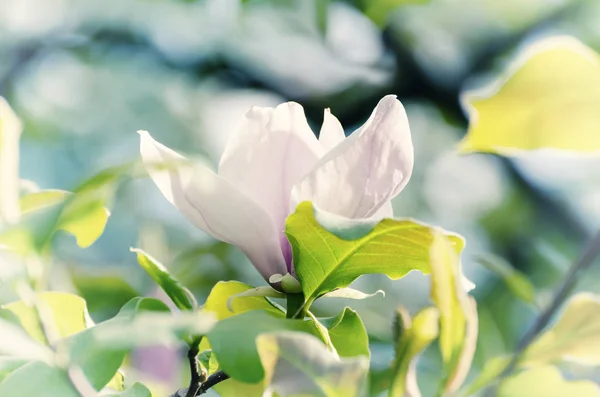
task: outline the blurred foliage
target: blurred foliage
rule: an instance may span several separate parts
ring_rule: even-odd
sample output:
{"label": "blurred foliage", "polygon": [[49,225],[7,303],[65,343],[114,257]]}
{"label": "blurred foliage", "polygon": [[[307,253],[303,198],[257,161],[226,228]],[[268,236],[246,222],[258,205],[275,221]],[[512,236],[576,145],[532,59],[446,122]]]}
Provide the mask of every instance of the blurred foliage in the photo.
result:
{"label": "blurred foliage", "polygon": [[[213,164],[241,114],[251,105],[270,106],[289,99],[301,102],[313,127],[321,124],[324,107],[331,107],[349,133],[366,118],[380,96],[395,92],[406,105],[417,153],[413,181],[394,203],[396,214],[423,220],[463,234],[468,242],[463,254],[462,269],[478,286],[473,292],[478,302],[480,338],[469,382],[478,376],[496,378],[536,308],[521,301],[543,303],[586,237],[600,225],[598,158],[547,157],[539,153],[502,159],[480,155],[458,156],[453,151],[467,129],[467,116],[474,120],[462,148],[492,152],[548,146],[541,139],[554,137],[552,147],[592,150],[597,147],[597,56],[594,51],[600,49],[600,3],[591,0],[523,1],[462,0],[286,1],[266,0],[130,1],[4,0],[0,14],[0,95],[6,97],[23,122],[20,159],[22,224],[5,226],[4,206],[0,206],[3,245],[21,245],[20,254],[36,251],[42,258],[26,258],[26,269],[37,289],[79,292],[93,318],[99,320],[116,316],[122,306],[138,295],[160,296],[157,287],[138,265],[128,249],[135,246],[153,254],[181,283],[222,320],[232,315],[226,304],[228,298],[263,282],[237,249],[212,240],[189,225],[130,164],[139,157],[137,129],[150,129],[164,143]],[[352,302],[371,337],[387,347],[371,352],[371,379],[377,363],[389,364],[395,341],[390,322],[400,301],[413,314],[430,304],[425,279],[412,274],[400,282],[367,275],[351,285],[366,291],[384,290],[387,297]],[[590,384],[573,385],[553,369],[542,367],[521,373],[499,392],[509,396],[526,376],[565,395],[590,390]],[[522,70],[505,67],[533,41],[555,33],[573,35],[590,47],[569,45],[530,57]],[[432,362],[437,358],[433,346],[421,354],[417,381],[425,396],[436,390],[439,373]],[[72,390],[53,369],[38,363],[38,368],[21,367],[13,376],[31,380],[33,370],[39,382],[57,383],[66,397]],[[283,315],[277,304],[263,297],[243,297],[230,303],[238,315],[258,306],[277,316]],[[251,352],[259,368],[276,345],[293,349],[293,337],[264,339],[265,353]],[[477,262],[482,254],[491,253],[511,264],[491,274]],[[471,97],[474,88],[500,81],[508,83],[486,99]],[[315,303],[314,312],[325,317],[341,312],[332,299]],[[579,288],[598,293],[598,269],[592,269]],[[12,281],[0,285],[0,303],[16,300]],[[181,374],[163,370],[170,391],[180,384]],[[138,379],[150,375],[134,371],[141,366],[134,356],[127,364]],[[146,395],[139,385],[121,395]],[[19,390],[19,395],[43,395],[39,389]],[[5,188],[4,164],[0,164],[0,190]],[[0,157],[7,149],[2,123]],[[565,329],[563,319],[546,336]],[[58,230],[68,230],[77,240],[59,235]],[[570,133],[568,141],[557,137],[565,129]],[[576,111],[572,107],[581,100],[587,105]],[[587,141],[573,139],[578,130]],[[39,260],[51,263],[40,271]],[[44,225],[31,235],[32,225]]]}

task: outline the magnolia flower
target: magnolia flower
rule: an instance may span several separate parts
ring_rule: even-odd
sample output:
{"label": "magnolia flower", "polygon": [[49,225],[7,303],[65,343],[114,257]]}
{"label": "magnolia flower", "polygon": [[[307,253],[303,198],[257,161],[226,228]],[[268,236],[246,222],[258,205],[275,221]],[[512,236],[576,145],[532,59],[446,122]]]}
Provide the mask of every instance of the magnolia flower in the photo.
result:
{"label": "magnolia flower", "polygon": [[286,218],[300,202],[308,200],[319,210],[347,218],[355,219],[392,217],[393,213],[390,200],[400,193],[410,178],[413,166],[413,149],[408,121],[402,104],[391,94],[381,100],[365,124],[346,138],[340,122],[326,109],[324,119],[318,139],[309,127],[302,107],[292,101],[273,108],[254,107],[247,111],[228,142],[220,161],[217,174],[205,166],[193,166],[180,155],[156,141],[146,131],[141,131],[141,156],[150,175],[165,197],[192,223],[217,239],[234,245],[241,249],[267,281],[274,275],[294,274],[291,247],[284,233]]}

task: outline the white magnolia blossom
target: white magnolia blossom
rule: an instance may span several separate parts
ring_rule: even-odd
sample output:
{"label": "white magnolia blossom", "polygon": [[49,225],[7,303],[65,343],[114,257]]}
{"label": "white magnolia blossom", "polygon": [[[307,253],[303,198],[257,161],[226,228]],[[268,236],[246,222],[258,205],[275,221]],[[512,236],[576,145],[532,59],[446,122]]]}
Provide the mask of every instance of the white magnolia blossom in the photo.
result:
{"label": "white magnolia blossom", "polygon": [[19,142],[22,129],[22,124],[14,112],[4,98],[0,97],[0,225],[5,224],[12,224],[18,222],[20,215],[19,201],[20,191],[19,168]]}
{"label": "white magnolia blossom", "polygon": [[247,111],[237,129],[231,136],[222,156],[216,173],[204,166],[190,164],[180,155],[156,141],[145,131],[141,132],[141,156],[150,175],[163,194],[193,224],[219,240],[235,245],[243,251],[266,280],[274,274],[294,274],[290,245],[284,233],[286,218],[300,202],[308,200],[320,210],[353,219],[392,217],[393,213],[390,200],[400,193],[409,180],[413,166],[413,149],[409,125],[404,108],[394,95],[388,95],[381,100],[365,124],[346,138],[339,120],[326,109],[318,140],[308,124],[303,109],[298,103],[290,102],[271,108],[254,107]]}

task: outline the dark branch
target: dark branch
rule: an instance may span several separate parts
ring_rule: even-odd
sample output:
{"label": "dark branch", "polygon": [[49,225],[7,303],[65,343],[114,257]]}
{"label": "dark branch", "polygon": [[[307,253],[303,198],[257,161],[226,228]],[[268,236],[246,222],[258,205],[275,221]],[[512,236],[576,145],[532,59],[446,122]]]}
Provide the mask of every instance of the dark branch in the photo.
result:
{"label": "dark branch", "polygon": [[196,395],[196,396],[201,395],[205,393],[211,388],[219,383],[228,379],[229,379],[229,375],[228,375],[222,371],[218,371],[210,376],[208,378],[204,383],[202,383]]}
{"label": "dark branch", "polygon": [[195,397],[200,389],[202,380],[201,372],[196,357],[199,352],[198,348],[198,344],[193,344],[193,345],[188,352],[188,359],[190,367],[191,377],[190,384],[186,393],[184,397]]}

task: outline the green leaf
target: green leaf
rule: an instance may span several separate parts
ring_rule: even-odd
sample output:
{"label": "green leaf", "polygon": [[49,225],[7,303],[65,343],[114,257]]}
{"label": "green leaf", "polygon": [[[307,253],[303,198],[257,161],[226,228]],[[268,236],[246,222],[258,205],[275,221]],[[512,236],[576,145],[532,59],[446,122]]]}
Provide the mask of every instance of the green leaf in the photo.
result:
{"label": "green leaf", "polygon": [[6,377],[0,384],[0,396],[10,397],[15,396],[48,397],[80,397],[80,395],[71,383],[65,371],[41,362],[31,362],[19,368]]}
{"label": "green leaf", "polygon": [[241,382],[232,378],[220,383],[213,388],[220,396],[233,396],[256,397],[264,397],[264,393],[265,387],[263,383],[257,383],[253,384]]}
{"label": "green leaf", "polygon": [[395,359],[392,366],[390,387],[388,393],[389,397],[416,396],[420,395],[417,383],[416,368],[416,361],[418,356],[431,342],[437,338],[439,331],[439,311],[432,307],[421,310],[412,321],[406,309],[400,308],[397,321],[402,323],[401,325],[402,329],[395,346]]}
{"label": "green leaf", "polygon": [[[169,326],[170,312],[168,308],[162,301],[152,298],[134,298],[124,306],[118,314],[113,318],[76,334],[65,340],[71,363],[81,367],[89,382],[98,390],[107,385],[116,374],[129,350],[133,347],[148,343],[148,334],[156,338],[164,336],[164,328]],[[154,329],[145,324],[140,325],[138,321],[142,313],[164,313],[163,317],[150,325],[157,329]],[[161,323],[161,328],[158,328],[157,323]]]}
{"label": "green leaf", "polygon": [[534,303],[535,293],[534,287],[524,274],[517,270],[509,263],[502,258],[494,255],[489,254],[484,256],[479,256],[478,261],[489,270],[501,277],[505,284],[514,295],[525,302],[532,304]]}
{"label": "green leaf", "polygon": [[366,384],[369,362],[366,357],[348,358],[339,359],[336,355],[328,351],[323,343],[311,335],[295,332],[280,332],[261,335],[257,339],[257,347],[261,362],[265,369],[266,381],[271,391],[282,397],[301,396],[330,397],[357,397],[366,395]]}
{"label": "green leaf", "polygon": [[[286,233],[293,249],[294,266],[302,287],[306,302],[302,309],[306,310],[319,296],[337,289],[346,287],[363,274],[382,273],[393,279],[401,278],[411,271],[416,270],[429,274],[430,246],[433,240],[430,227],[411,220],[385,219],[376,224],[350,220],[341,221],[332,216],[328,217],[323,214],[316,214],[320,218],[318,223],[310,201],[297,205],[296,212],[288,217],[286,223]],[[457,253],[462,250],[464,243],[459,236],[447,234]]]}
{"label": "green leaf", "polygon": [[18,203],[20,191],[19,168],[19,142],[22,129],[22,125],[20,121],[5,99],[0,96],[0,160],[0,197],[0,224],[10,224],[18,222],[20,216]]}
{"label": "green leaf", "polygon": [[329,337],[338,354],[343,357],[370,356],[368,335],[364,325],[358,314],[353,310],[347,307],[339,315],[330,318],[320,319],[320,322],[327,328]]}
{"label": "green leaf", "polygon": [[361,2],[363,6],[362,8],[365,15],[373,21],[378,27],[384,27],[388,22],[390,13],[402,6],[413,4],[423,4],[428,2],[430,0],[362,0]]}
{"label": "green leaf", "polygon": [[233,297],[240,294],[245,293],[254,289],[254,287],[248,285],[237,281],[220,281],[212,289],[205,303],[203,310],[214,313],[219,321],[233,316],[239,314],[254,310],[264,310],[276,316],[283,316],[284,314],[282,310],[276,307],[264,297],[258,296],[249,296],[239,299],[235,299],[228,305],[229,300]]}
{"label": "green leaf", "polygon": [[563,360],[571,361],[588,365],[600,365],[600,326],[600,296],[589,293],[579,293],[571,298],[566,304],[563,312],[555,324],[538,338],[525,352],[521,362],[526,365],[535,365],[551,363]]}
{"label": "green leaf", "polygon": [[136,382],[129,388],[119,393],[110,394],[105,397],[153,397],[150,391],[147,387],[140,383]]}
{"label": "green leaf", "polygon": [[88,272],[78,271],[72,275],[72,281],[78,292],[86,301],[89,312],[93,314],[95,318],[110,318],[117,314],[121,307],[130,300],[140,295],[134,288],[119,275],[115,272],[110,273],[104,271],[100,274],[88,274]]}
{"label": "green leaf", "polygon": [[[79,332],[94,324],[87,311],[85,300],[78,296],[73,294],[60,292],[42,292],[35,295],[43,309],[47,309],[49,315],[53,320],[58,333],[57,337],[64,338]],[[10,312],[16,317],[23,328],[33,339],[41,343],[45,343],[46,339],[40,325],[36,308],[22,301],[19,301],[2,306],[2,309]]]}
{"label": "green leaf", "polygon": [[464,285],[465,281],[461,271],[459,259],[454,244],[447,238],[439,233],[435,233],[433,243],[431,247],[431,299],[439,310],[440,316],[440,328],[439,345],[444,365],[444,387],[445,392],[451,393],[457,390],[464,380],[470,368],[476,344],[478,327],[477,314],[475,300],[467,294]]}
{"label": "green leaf", "polygon": [[191,292],[181,285],[175,278],[171,276],[167,269],[155,259],[140,249],[131,248],[131,251],[137,254],[137,260],[140,265],[164,291],[178,308],[182,310],[195,310],[197,304]]}
{"label": "green leaf", "polygon": [[262,380],[265,374],[256,347],[256,336],[268,332],[287,330],[316,333],[314,325],[310,322],[302,320],[292,320],[274,316],[267,312],[255,310],[220,320],[208,334],[207,338],[213,351],[217,358],[222,370],[236,380],[248,383],[256,383]]}
{"label": "green leaf", "polygon": [[497,397],[564,397],[568,396],[587,397],[597,397],[600,393],[600,389],[594,382],[586,380],[569,381],[564,379],[557,368],[550,366],[543,366],[524,371],[507,379],[501,383],[497,393]]}
{"label": "green leaf", "polygon": [[477,91],[464,93],[463,98],[470,120],[469,130],[460,147],[463,152],[488,152],[506,155],[517,154],[527,150],[548,148],[581,152],[594,152],[600,150],[600,140],[598,134],[600,99],[600,58],[597,53],[572,37],[554,37],[541,40],[530,45],[502,77],[489,86]]}
{"label": "green leaf", "polygon": [[[106,200],[93,198],[86,194],[72,193],[60,190],[43,190],[38,192],[27,194],[21,198],[20,204],[25,220],[32,219],[28,237],[31,241],[27,243],[32,249],[43,250],[58,230],[66,231],[75,237],[78,245],[83,248],[89,247],[102,235],[110,213],[105,206]],[[15,230],[11,229],[1,235],[3,241],[12,238],[10,234],[16,234]],[[43,219],[38,218],[40,214],[46,215]],[[17,226],[17,230],[22,230],[24,226]]]}
{"label": "green leaf", "polygon": [[487,361],[482,370],[474,381],[472,382],[459,393],[459,396],[464,397],[468,397],[472,396],[485,387],[488,386],[502,374],[510,362],[512,357],[504,356],[500,356]]}
{"label": "green leaf", "polygon": [[[24,359],[11,357],[0,355],[0,383],[6,377],[17,369],[28,363],[31,360],[27,359]],[[10,340],[10,336],[3,338],[4,339]],[[39,361],[34,359],[33,359],[35,361]]]}
{"label": "green leaf", "polygon": [[41,342],[35,340],[29,335],[19,326],[7,320],[0,318],[0,359],[5,360],[0,367],[7,365],[10,367],[14,366],[16,362],[21,362],[30,360],[48,362],[52,362],[53,352]]}
{"label": "green leaf", "polygon": [[216,358],[212,353],[212,350],[206,350],[199,354],[197,358],[200,363],[208,375],[210,375],[218,371],[219,364]]}

